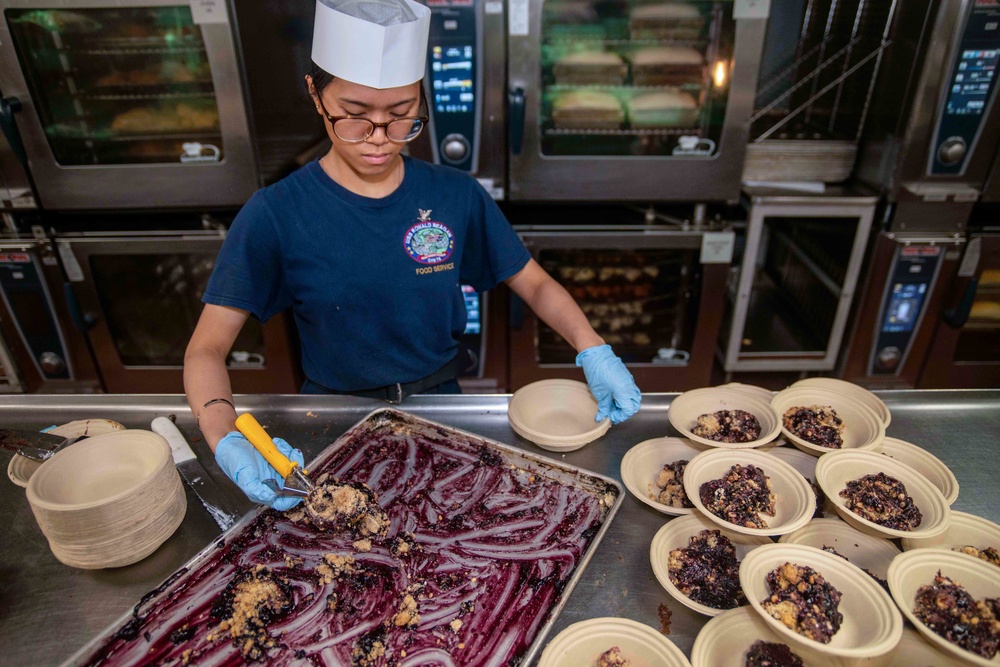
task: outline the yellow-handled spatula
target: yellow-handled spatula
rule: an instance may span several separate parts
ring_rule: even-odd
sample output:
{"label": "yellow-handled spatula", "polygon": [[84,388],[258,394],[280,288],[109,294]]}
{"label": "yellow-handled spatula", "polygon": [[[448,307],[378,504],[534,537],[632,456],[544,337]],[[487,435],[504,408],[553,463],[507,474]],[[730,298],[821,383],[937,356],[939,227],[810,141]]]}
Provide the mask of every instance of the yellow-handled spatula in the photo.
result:
{"label": "yellow-handled spatula", "polygon": [[290,495],[307,496],[314,486],[308,475],[308,471],[300,468],[297,463],[291,460],[279,451],[272,439],[254,417],[249,413],[245,413],[236,418],[236,425],[238,429],[267,461],[284,479],[284,492]]}

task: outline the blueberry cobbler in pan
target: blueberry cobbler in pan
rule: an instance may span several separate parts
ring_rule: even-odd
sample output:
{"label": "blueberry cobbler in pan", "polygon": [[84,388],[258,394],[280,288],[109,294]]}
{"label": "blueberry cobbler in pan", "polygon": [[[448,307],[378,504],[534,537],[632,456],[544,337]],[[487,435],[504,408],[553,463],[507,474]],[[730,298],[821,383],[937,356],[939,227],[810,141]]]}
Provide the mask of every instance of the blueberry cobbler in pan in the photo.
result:
{"label": "blueberry cobbler in pan", "polygon": [[907,492],[904,483],[884,473],[880,472],[876,474],[870,474],[848,482],[839,495],[847,500],[846,507],[859,516],[869,521],[890,529],[910,531],[920,526],[923,516]]}
{"label": "blueberry cobbler in pan", "polygon": [[834,449],[842,449],[844,425],[842,420],[831,406],[817,406],[793,407],[788,409],[783,415],[782,422],[785,429],[806,441],[819,446]]}
{"label": "blueberry cobbler in pan", "polygon": [[650,498],[659,503],[675,508],[694,508],[684,489],[683,484],[683,475],[689,460],[679,460],[663,466],[651,488]]}
{"label": "blueberry cobbler in pan", "polygon": [[988,659],[993,659],[1000,647],[1000,598],[987,598],[979,602],[958,582],[944,576],[938,571],[931,585],[921,586],[916,593],[913,610],[916,617],[935,633],[961,648]]}
{"label": "blueberry cobbler in pan", "polygon": [[745,657],[744,667],[804,667],[804,663],[800,657],[791,651],[790,647],[782,643],[768,642],[757,640],[750,648]]}
{"label": "blueberry cobbler in pan", "polygon": [[747,603],[739,579],[739,564],[735,548],[731,541],[717,530],[704,530],[689,538],[688,547],[672,550],[669,555],[668,574],[671,582],[685,595],[695,601],[716,609],[731,609]]}
{"label": "blueberry cobbler in pan", "polygon": [[760,517],[760,512],[769,516],[775,516],[775,496],[771,489],[771,482],[761,469],[751,464],[746,466],[737,464],[731,467],[724,477],[703,483],[699,490],[699,498],[706,509],[713,514],[733,524],[749,528],[768,528],[766,520]]}
{"label": "blueberry cobbler in pan", "polygon": [[815,641],[828,644],[840,628],[843,618],[838,609],[842,594],[812,568],[787,562],[767,574],[766,580],[771,594],[760,603],[767,613],[795,632]]}
{"label": "blueberry cobbler in pan", "polygon": [[753,441],[759,438],[761,433],[761,427],[757,418],[752,414],[742,410],[722,410],[714,413],[703,414],[698,417],[696,426],[692,430],[693,434],[719,443],[744,443]]}

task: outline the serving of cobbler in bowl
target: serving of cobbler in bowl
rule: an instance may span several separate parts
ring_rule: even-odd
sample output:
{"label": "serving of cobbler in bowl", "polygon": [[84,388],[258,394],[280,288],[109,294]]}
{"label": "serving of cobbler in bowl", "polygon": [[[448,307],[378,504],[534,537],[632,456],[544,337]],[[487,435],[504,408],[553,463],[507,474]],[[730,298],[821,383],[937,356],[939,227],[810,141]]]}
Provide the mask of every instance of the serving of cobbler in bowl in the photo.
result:
{"label": "serving of cobbler in bowl", "polygon": [[870,407],[844,394],[819,387],[794,385],[774,395],[770,405],[780,417],[782,434],[796,447],[814,456],[821,456],[832,451],[851,449],[872,449],[880,445],[885,436],[885,424]]}
{"label": "serving of cobbler in bowl", "polygon": [[779,418],[767,401],[743,391],[724,386],[689,390],[673,399],[667,414],[672,426],[684,436],[704,445],[717,448],[740,449],[758,447],[772,441],[779,435],[781,427]]}

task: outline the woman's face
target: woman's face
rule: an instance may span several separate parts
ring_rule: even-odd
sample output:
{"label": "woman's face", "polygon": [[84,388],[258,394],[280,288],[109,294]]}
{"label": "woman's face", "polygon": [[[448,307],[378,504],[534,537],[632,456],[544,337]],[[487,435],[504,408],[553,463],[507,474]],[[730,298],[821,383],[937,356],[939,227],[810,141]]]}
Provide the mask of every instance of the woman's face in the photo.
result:
{"label": "woman's face", "polygon": [[[396,118],[417,115],[419,110],[421,81],[395,88],[377,89],[336,78],[322,90],[322,105],[331,116],[350,116],[366,118],[375,122],[387,122]],[[365,179],[376,179],[391,172],[396,168],[396,158],[404,145],[389,141],[383,128],[376,128],[368,138],[360,142],[352,143],[341,140],[335,133],[320,104],[311,77],[307,77],[307,83],[317,109],[323,119],[333,145],[333,152],[340,162]]]}

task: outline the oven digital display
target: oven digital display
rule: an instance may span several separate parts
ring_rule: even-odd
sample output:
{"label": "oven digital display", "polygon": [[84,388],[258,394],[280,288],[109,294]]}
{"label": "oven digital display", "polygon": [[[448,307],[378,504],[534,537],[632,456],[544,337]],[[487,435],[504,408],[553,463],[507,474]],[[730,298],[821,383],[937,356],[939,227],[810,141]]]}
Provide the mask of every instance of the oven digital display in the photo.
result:
{"label": "oven digital display", "polygon": [[473,113],[475,109],[474,76],[474,50],[472,45],[434,45],[431,50],[431,71],[434,105],[436,113]]}
{"label": "oven digital display", "polygon": [[911,332],[914,328],[915,324],[920,312],[921,305],[927,290],[927,283],[895,283],[884,320],[882,331],[888,333]]}
{"label": "oven digital display", "polygon": [[985,109],[997,75],[997,66],[1000,59],[1000,49],[991,49],[987,50],[963,50],[946,104],[946,113],[956,115],[981,115]]}
{"label": "oven digital display", "polygon": [[477,334],[481,333],[482,326],[481,313],[481,304],[479,295],[473,287],[468,285],[462,285],[462,290],[467,316],[467,322],[464,334]]}

